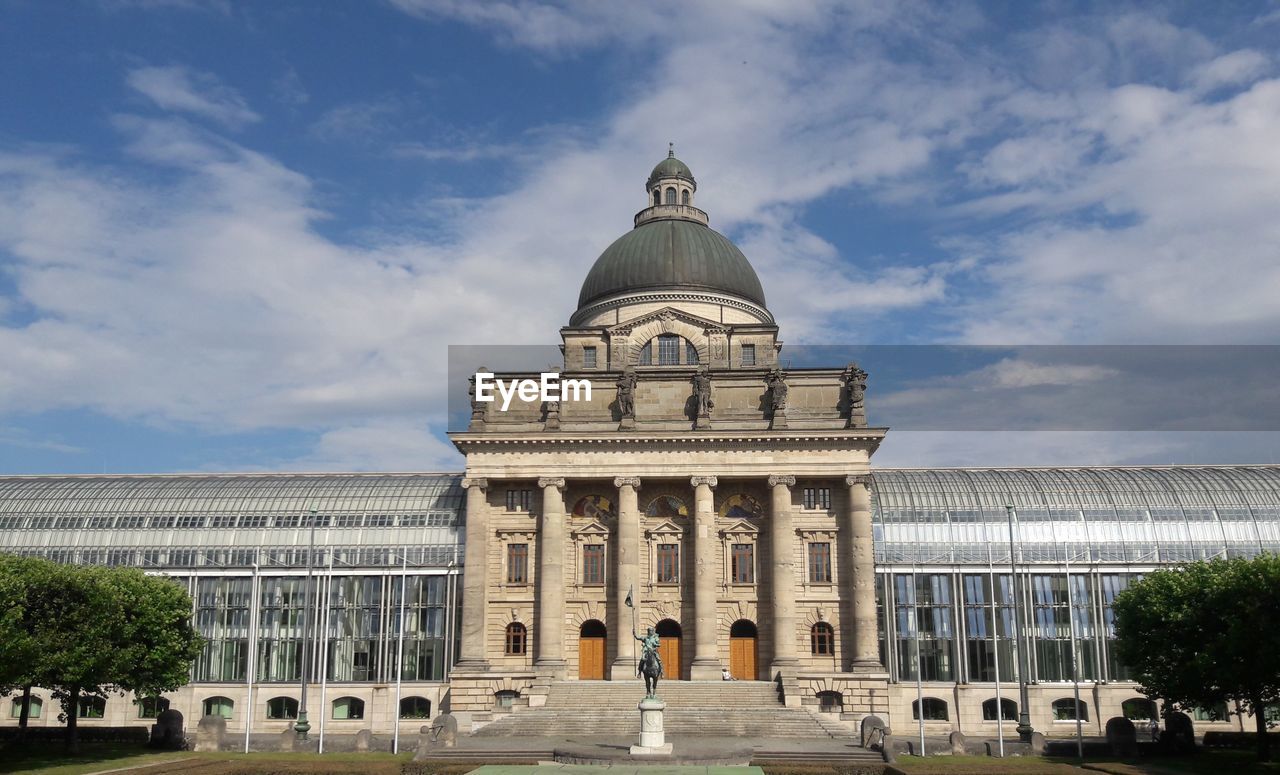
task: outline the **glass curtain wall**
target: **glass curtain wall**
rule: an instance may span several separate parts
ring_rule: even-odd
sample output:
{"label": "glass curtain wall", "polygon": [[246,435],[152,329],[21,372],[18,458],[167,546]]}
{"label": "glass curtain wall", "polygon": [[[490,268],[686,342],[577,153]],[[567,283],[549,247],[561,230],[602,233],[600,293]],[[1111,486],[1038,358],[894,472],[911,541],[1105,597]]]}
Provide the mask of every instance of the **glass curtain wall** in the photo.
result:
{"label": "glass curtain wall", "polygon": [[304,637],[303,624],[307,578],[303,577],[277,578],[261,578],[257,660],[258,664],[257,679],[264,683],[300,681]]}
{"label": "glass curtain wall", "polygon": [[898,666],[900,675],[905,679],[915,680],[918,662],[922,681],[954,681],[954,635],[951,578],[949,574],[896,574],[895,579]]}
{"label": "glass curtain wall", "polygon": [[[408,578],[408,595],[406,599],[403,657],[403,680],[416,681],[441,681],[445,679],[448,576],[418,576]],[[395,590],[397,617],[399,612],[399,583],[397,579]],[[394,641],[399,632],[398,621],[389,634]],[[395,675],[389,675],[387,680],[394,680]]]}
{"label": "glass curtain wall", "polygon": [[376,679],[381,662],[379,637],[382,627],[382,585],[385,577],[375,576],[334,577],[330,582],[330,606],[328,624],[328,653],[327,670],[329,681],[371,681]]}
{"label": "glass curtain wall", "polygon": [[203,650],[193,668],[193,680],[204,682],[232,682],[245,680],[248,657],[252,579],[247,577],[231,578],[201,578],[196,580],[196,628],[205,639]]}
{"label": "glass curtain wall", "polygon": [[1015,640],[1012,577],[1008,574],[996,574],[994,589],[991,574],[966,574],[962,577],[964,601],[967,662],[969,681],[992,682],[996,681],[998,657],[998,674],[1001,681],[1016,680]]}

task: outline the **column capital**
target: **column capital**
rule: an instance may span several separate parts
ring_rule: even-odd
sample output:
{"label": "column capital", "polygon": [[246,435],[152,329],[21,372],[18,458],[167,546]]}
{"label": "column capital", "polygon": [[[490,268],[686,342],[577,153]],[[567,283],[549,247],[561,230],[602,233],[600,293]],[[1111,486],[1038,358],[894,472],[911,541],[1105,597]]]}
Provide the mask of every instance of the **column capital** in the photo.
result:
{"label": "column capital", "polygon": [[780,485],[790,488],[795,486],[796,482],[796,477],[791,475],[770,475],[768,478],[768,483],[769,487],[776,487]]}
{"label": "column capital", "polygon": [[474,487],[478,488],[483,491],[487,490],[488,486],[488,482],[487,478],[474,478],[468,477],[462,479],[461,484],[464,489],[468,489]]}
{"label": "column capital", "polygon": [[566,488],[566,480],[562,477],[540,477],[538,480],[538,486],[544,489],[552,487],[562,491]]}
{"label": "column capital", "polygon": [[641,479],[637,477],[616,477],[613,483],[615,488],[630,487],[637,490],[641,487]]}
{"label": "column capital", "polygon": [[845,477],[845,485],[851,488],[858,485],[863,485],[870,489],[872,482],[872,478],[870,474],[859,474],[857,475],[849,475]]}
{"label": "column capital", "polygon": [[716,476],[693,476],[691,479],[691,485],[695,487],[702,485],[706,485],[713,489],[717,486],[718,481]]}

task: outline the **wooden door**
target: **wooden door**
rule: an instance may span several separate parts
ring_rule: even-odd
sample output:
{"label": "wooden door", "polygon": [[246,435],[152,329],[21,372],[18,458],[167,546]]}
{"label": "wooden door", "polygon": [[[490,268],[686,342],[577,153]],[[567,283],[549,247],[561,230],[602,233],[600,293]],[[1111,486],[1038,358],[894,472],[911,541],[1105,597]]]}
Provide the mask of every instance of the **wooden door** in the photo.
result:
{"label": "wooden door", "polygon": [[757,653],[755,637],[730,637],[730,673],[736,680],[757,680]]}
{"label": "wooden door", "polygon": [[667,636],[669,637],[660,637],[659,656],[662,662],[664,678],[668,680],[680,680],[682,673],[680,659],[681,637]]}
{"label": "wooden door", "polygon": [[605,676],[606,637],[581,637],[579,643],[579,680],[603,680]]}

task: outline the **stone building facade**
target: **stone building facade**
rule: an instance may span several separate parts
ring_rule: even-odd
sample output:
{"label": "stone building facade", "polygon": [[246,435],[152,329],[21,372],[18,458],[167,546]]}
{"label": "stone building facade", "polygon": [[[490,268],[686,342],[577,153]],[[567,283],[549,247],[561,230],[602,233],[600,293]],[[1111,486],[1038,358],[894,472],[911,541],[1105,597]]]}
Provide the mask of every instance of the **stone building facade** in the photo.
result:
{"label": "stone building facade", "polygon": [[[781,680],[789,704],[828,690],[841,692],[847,712],[868,711],[887,689],[876,630],[869,464],[886,429],[867,427],[863,399],[866,375],[856,366],[785,370],[779,369],[779,334],[755,272],[738,248],[708,226],[708,215],[692,204],[697,185],[687,166],[671,156],[656,166],[646,185],[648,206],[635,216],[635,228],[604,251],[584,281],[578,308],[561,331],[564,366],[560,379],[590,382],[590,400],[515,401],[504,412],[497,403],[475,400],[469,428],[450,437],[466,458],[467,523],[463,610],[485,614],[465,617],[458,663],[451,675],[452,708],[463,713],[492,709],[496,694],[537,707],[554,680],[634,679],[635,630],[657,629],[669,680],[719,680],[726,668],[736,679]],[[498,380],[538,379],[537,373],[497,373]]]}

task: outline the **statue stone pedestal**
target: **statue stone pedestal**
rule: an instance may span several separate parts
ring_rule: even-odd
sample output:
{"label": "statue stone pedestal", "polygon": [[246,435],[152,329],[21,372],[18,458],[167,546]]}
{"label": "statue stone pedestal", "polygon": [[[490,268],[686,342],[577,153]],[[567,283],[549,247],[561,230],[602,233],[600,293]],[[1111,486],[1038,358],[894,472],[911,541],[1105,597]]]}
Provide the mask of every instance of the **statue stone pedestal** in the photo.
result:
{"label": "statue stone pedestal", "polygon": [[638,705],[641,717],[641,729],[638,745],[633,745],[630,749],[630,754],[634,756],[645,756],[670,755],[672,751],[672,744],[665,742],[664,720],[663,715],[665,707],[665,703],[655,698],[646,697]]}

